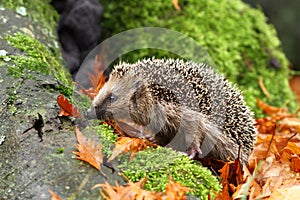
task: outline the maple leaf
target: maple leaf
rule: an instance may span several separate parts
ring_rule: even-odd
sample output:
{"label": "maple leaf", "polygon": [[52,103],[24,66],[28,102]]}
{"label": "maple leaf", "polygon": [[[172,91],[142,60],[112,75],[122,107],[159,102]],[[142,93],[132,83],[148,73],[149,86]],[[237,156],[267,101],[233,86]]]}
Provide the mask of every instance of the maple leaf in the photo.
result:
{"label": "maple leaf", "polygon": [[286,108],[279,108],[272,106],[269,105],[263,102],[259,99],[257,99],[257,103],[258,107],[260,107],[265,113],[270,115],[282,112],[286,113],[288,112]]}
{"label": "maple leaf", "polygon": [[69,102],[67,98],[63,97],[65,96],[61,94],[57,97],[57,102],[60,108],[60,112],[58,116],[72,116],[77,118],[81,118],[81,114],[78,109],[78,108],[74,106]]}
{"label": "maple leaf", "polygon": [[119,155],[124,153],[131,152],[133,153],[130,159],[132,160],[135,153],[142,150],[150,146],[154,147],[158,146],[156,145],[151,144],[148,140],[140,138],[133,138],[121,136],[121,137],[118,138],[116,143],[115,144],[115,148],[113,149],[112,154],[108,160],[108,162],[109,162],[114,159]]}
{"label": "maple leaf", "polygon": [[79,151],[80,152],[73,152],[73,154],[75,154],[77,159],[87,162],[94,167],[99,170],[101,170],[101,164],[103,163],[102,144],[96,145],[94,140],[84,138],[77,126],[75,127],[76,135],[76,136],[78,143],[76,146]]}
{"label": "maple leaf", "polygon": [[62,200],[57,194],[52,191],[53,190],[48,189],[48,193],[49,192],[51,196],[51,200]]}

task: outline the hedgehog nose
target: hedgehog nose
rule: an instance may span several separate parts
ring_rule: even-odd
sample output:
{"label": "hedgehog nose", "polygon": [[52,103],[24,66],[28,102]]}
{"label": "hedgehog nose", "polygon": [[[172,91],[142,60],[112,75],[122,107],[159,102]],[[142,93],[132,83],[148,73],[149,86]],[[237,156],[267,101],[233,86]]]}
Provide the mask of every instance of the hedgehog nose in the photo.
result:
{"label": "hedgehog nose", "polygon": [[85,117],[88,119],[96,119],[96,113],[94,107],[90,107],[85,114]]}

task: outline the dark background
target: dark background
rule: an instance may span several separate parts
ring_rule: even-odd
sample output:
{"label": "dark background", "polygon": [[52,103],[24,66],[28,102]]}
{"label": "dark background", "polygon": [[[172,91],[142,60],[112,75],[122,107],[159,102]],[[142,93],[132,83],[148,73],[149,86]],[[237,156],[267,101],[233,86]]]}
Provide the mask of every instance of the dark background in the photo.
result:
{"label": "dark background", "polygon": [[300,1],[296,0],[271,0],[273,1],[267,0],[244,0],[244,2],[248,3],[254,7],[260,7],[264,12],[268,18],[270,23],[274,25],[278,33],[278,35],[282,42],[283,49],[291,63],[291,68],[298,70],[300,70],[300,25]]}

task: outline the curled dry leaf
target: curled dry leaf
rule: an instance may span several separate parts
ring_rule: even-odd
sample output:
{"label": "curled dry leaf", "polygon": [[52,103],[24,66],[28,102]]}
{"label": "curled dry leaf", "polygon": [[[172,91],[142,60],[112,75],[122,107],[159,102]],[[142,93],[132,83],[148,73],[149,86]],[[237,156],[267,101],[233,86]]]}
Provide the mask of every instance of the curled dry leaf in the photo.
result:
{"label": "curled dry leaf", "polygon": [[100,144],[96,145],[94,141],[90,139],[86,139],[82,134],[76,125],[75,129],[76,133],[76,136],[78,143],[76,146],[79,151],[80,152],[73,152],[73,154],[75,154],[77,159],[87,162],[94,167],[99,170],[101,170],[101,165],[103,162],[102,145]]}
{"label": "curled dry leaf", "polygon": [[73,106],[68,100],[68,99],[63,96],[65,95],[60,94],[57,98],[57,102],[60,108],[60,112],[58,116],[72,116],[77,118],[81,118],[81,115],[77,107]]}
{"label": "curled dry leaf", "polygon": [[287,109],[285,108],[279,108],[271,106],[263,102],[259,99],[257,99],[257,103],[258,107],[260,107],[265,113],[270,115],[275,114],[281,112],[287,112]]}
{"label": "curled dry leaf", "polygon": [[[117,157],[118,155],[129,152],[135,153],[139,151],[141,151],[150,146],[154,147],[158,146],[150,143],[148,140],[139,138],[133,138],[121,136],[121,137],[118,138],[116,144],[115,142],[115,147],[113,150],[112,154],[108,160],[108,162],[109,162]],[[132,156],[131,159],[133,158]]]}

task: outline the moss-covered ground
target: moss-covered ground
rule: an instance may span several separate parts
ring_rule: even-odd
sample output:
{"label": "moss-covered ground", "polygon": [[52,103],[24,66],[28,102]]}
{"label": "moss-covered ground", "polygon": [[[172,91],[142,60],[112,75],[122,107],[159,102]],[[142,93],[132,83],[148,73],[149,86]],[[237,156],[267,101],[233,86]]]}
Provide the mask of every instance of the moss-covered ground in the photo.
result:
{"label": "moss-covered ground", "polygon": [[[251,8],[240,0],[216,0],[212,1],[202,0],[178,1],[181,8],[178,12],[174,7],[171,1],[133,1],[127,0],[121,1],[112,1],[104,0],[100,2],[105,8],[102,26],[105,34],[104,39],[114,34],[130,29],[149,26],[154,27],[163,27],[178,31],[191,37],[197,41],[212,57],[219,71],[224,74],[231,82],[239,85],[239,87],[243,92],[248,105],[253,109],[257,118],[262,115],[261,110],[256,107],[256,97],[275,106],[281,106],[286,103],[289,108],[293,110],[297,107],[292,93],[288,85],[289,71],[288,67],[289,63],[286,57],[282,51],[280,42],[273,26],[267,23],[267,20],[261,10]],[[150,57],[154,55],[158,57],[173,57],[173,55],[164,51],[155,51],[148,49],[133,52],[122,57],[122,60],[133,62],[144,57]],[[264,85],[271,95],[270,99],[264,94],[259,85],[259,77],[263,78]]]}
{"label": "moss-covered ground", "polygon": [[[207,199],[208,196],[215,197],[217,191],[221,191],[221,186],[218,179],[212,175],[211,171],[204,167],[199,163],[193,161],[170,148],[158,147],[157,149],[149,148],[143,151],[138,152],[134,157],[132,161],[130,161],[130,155],[121,155],[116,158],[117,162],[112,161],[113,167],[124,173],[131,181],[135,182],[147,176],[147,181],[144,188],[153,191],[164,191],[166,185],[170,176],[176,181],[192,189],[193,190],[189,193],[201,199]],[[106,156],[110,156],[113,142],[115,142],[117,137],[113,132],[113,129],[107,125],[100,126],[93,126],[88,129],[94,131],[99,135],[103,151]]]}

